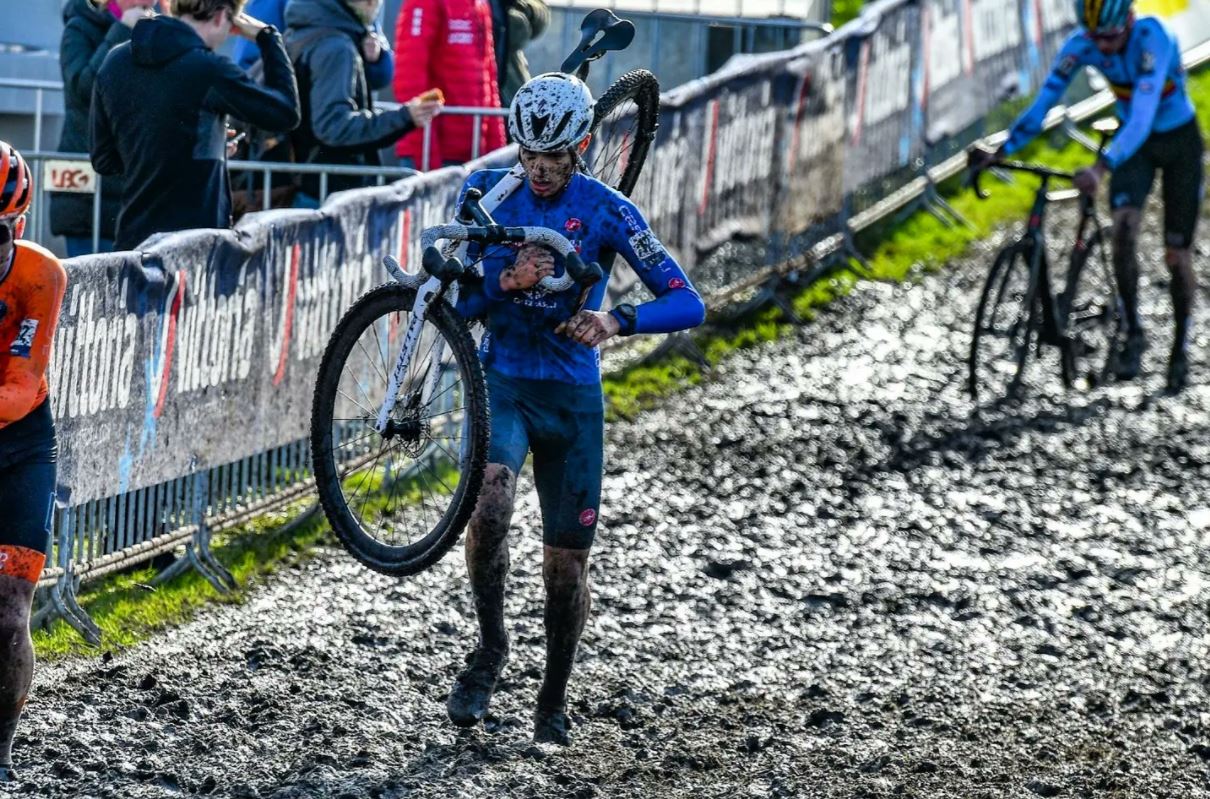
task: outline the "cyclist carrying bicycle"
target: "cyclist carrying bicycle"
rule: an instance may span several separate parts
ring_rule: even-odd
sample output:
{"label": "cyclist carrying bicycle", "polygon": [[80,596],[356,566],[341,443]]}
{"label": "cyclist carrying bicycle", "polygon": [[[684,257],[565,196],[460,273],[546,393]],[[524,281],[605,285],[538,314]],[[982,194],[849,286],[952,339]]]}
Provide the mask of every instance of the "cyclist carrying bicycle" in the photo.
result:
{"label": "cyclist carrying bicycle", "polygon": [[1127,381],[1137,376],[1146,340],[1139,316],[1137,243],[1142,209],[1158,169],[1163,173],[1165,261],[1170,271],[1175,333],[1167,374],[1168,390],[1179,391],[1188,383],[1188,347],[1196,282],[1192,267],[1192,241],[1202,198],[1203,146],[1192,103],[1186,91],[1180,48],[1174,35],[1155,17],[1135,18],[1131,0],[1075,0],[1080,27],[1066,40],[1036,100],[1013,125],[1008,139],[993,158],[1000,158],[1020,150],[1041,131],[1046,113],[1057,103],[1080,66],[1093,66],[1105,75],[1116,98],[1116,114],[1125,123],[1096,163],[1076,174],[1076,187],[1092,196],[1107,173],[1112,173],[1109,192],[1113,217],[1113,258],[1119,290],[1124,304],[1126,334],[1116,360],[1116,375]]}
{"label": "cyclist carrying bicycle", "polygon": [[13,781],[11,744],[31,684],[34,656],[29,629],[33,593],[48,554],[56,481],[57,444],[48,395],[46,372],[67,280],[63,267],[53,255],[35,244],[20,241],[33,195],[32,175],[22,156],[11,146],[0,141],[0,508],[5,516],[0,525],[0,782]]}
{"label": "cyclist carrying bicycle", "polygon": [[[704,320],[704,304],[686,275],[650,229],[641,212],[621,194],[581,170],[593,120],[594,101],[584,82],[563,73],[549,73],[530,80],[517,92],[509,112],[510,135],[518,144],[527,183],[493,210],[495,221],[506,226],[544,226],[564,233],[586,262],[601,261],[603,251],[617,252],[629,263],[656,299],[640,305],[621,304],[607,313],[600,311],[608,281],[596,283],[579,312],[579,287],[552,294],[538,284],[542,279],[563,273],[562,259],[539,245],[527,245],[500,256],[485,254],[483,287],[467,291],[458,307],[465,316],[486,317],[487,330],[480,351],[489,384],[491,440],[483,488],[467,530],[466,557],[480,632],[478,643],[448,696],[447,711],[455,726],[470,727],[483,719],[510,648],[504,622],[505,583],[509,564],[507,534],[513,510],[517,476],[530,451],[543,518],[546,651],[546,667],[535,714],[534,741],[569,744],[566,691],[578,642],[589,612],[588,555],[597,528],[603,463],[603,400],[598,345],[617,335],[672,332],[694,327]],[[505,169],[472,173],[463,189],[487,192],[509,173]]]}

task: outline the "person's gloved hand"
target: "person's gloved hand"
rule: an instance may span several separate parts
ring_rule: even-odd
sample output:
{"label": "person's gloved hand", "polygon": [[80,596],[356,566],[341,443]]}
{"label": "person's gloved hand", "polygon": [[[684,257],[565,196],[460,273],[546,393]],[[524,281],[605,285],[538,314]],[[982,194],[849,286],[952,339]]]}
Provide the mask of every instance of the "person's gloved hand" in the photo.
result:
{"label": "person's gloved hand", "polygon": [[621,326],[619,322],[612,314],[588,310],[583,310],[555,328],[556,334],[563,334],[576,341],[587,346],[597,346],[617,334]]}
{"label": "person's gloved hand", "polygon": [[971,149],[969,159],[969,164],[971,169],[977,171],[982,171],[991,167],[1004,160],[1005,155],[1002,147],[994,150],[988,147],[981,146],[977,146]]}
{"label": "person's gloved hand", "polygon": [[500,274],[500,287],[504,292],[526,290],[532,288],[545,278],[553,275],[555,267],[554,253],[544,247],[534,244],[527,244],[518,251],[517,257],[512,266],[505,268]]}

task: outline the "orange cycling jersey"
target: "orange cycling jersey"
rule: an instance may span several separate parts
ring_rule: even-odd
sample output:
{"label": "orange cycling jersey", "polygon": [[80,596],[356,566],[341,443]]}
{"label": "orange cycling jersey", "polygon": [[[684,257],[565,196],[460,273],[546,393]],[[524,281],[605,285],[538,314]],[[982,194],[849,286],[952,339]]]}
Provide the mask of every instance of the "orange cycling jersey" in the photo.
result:
{"label": "orange cycling jersey", "polygon": [[0,279],[0,429],[24,418],[47,398],[48,391],[46,373],[50,358],[52,341],[67,283],[66,272],[54,254],[35,244],[19,241],[15,243],[13,262],[7,276]]}

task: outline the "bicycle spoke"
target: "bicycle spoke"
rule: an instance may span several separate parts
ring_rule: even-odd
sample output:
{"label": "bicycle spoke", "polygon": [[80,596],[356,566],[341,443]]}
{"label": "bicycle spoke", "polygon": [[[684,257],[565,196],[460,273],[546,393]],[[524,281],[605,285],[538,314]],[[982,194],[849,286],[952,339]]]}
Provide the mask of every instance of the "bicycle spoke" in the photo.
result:
{"label": "bicycle spoke", "polygon": [[[371,417],[377,417],[376,413],[358,402],[338,387],[337,388],[337,393],[362,410]],[[370,398],[366,397],[367,401]]]}
{"label": "bicycle spoke", "polygon": [[[377,330],[377,320],[369,326],[373,332],[378,352],[378,359],[381,363],[382,367],[380,371],[377,370],[378,365],[373,358],[368,358],[372,367],[376,370],[384,382],[384,386],[389,386],[389,378],[387,373],[386,350],[383,346]],[[358,341],[359,347],[363,339],[359,338]],[[363,346],[363,353],[365,351]]]}

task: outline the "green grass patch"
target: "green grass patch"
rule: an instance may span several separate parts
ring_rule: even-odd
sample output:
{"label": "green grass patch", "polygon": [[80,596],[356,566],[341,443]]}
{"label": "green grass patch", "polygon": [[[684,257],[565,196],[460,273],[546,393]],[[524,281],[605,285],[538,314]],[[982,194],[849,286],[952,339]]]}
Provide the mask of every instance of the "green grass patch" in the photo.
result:
{"label": "green grass patch", "polygon": [[833,0],[831,20],[831,23],[836,29],[860,15],[865,0]]}
{"label": "green grass patch", "polygon": [[299,523],[295,521],[312,502],[307,500],[273,513],[266,514],[220,537],[213,553],[234,575],[241,588],[230,594],[220,594],[197,572],[190,570],[159,586],[151,585],[156,571],[150,566],[131,572],[110,576],[88,586],[80,598],[81,605],[102,631],[102,645],[98,648],[90,645],[62,620],[55,621],[49,629],[36,631],[33,636],[36,656],[44,660],[122,650],[145,639],[153,633],[188,620],[202,607],[215,602],[233,603],[242,601],[255,578],[273,573],[279,568],[305,558],[329,532],[322,514],[314,514]]}

